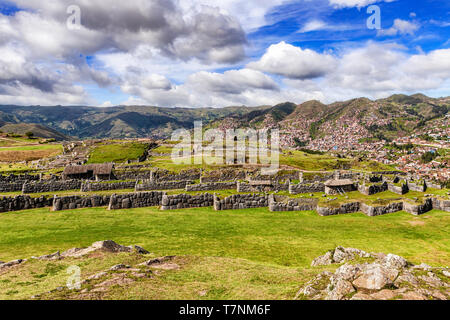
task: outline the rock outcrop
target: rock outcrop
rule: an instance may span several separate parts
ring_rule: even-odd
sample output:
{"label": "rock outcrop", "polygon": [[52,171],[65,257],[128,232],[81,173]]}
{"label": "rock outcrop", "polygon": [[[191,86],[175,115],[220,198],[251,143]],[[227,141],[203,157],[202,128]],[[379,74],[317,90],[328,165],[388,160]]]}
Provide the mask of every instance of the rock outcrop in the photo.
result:
{"label": "rock outcrop", "polygon": [[84,248],[73,248],[66,251],[61,254],[62,257],[70,257],[77,258],[85,256],[93,252],[100,251],[112,253],[128,252],[132,252],[134,251],[140,254],[146,254],[150,253],[141,247],[137,246],[126,246],[120,245],[115,242],[111,240],[106,240],[104,241],[100,241],[93,243],[90,247]]}
{"label": "rock outcrop", "polygon": [[[321,273],[305,285],[298,293],[296,298],[319,300],[445,300],[450,299],[450,268],[433,268],[425,264],[414,265],[403,258],[394,254],[370,253],[356,249],[339,247],[313,260],[312,266],[320,266],[345,263],[333,273],[326,271]],[[352,264],[349,262],[359,257],[364,258],[364,262]]]}

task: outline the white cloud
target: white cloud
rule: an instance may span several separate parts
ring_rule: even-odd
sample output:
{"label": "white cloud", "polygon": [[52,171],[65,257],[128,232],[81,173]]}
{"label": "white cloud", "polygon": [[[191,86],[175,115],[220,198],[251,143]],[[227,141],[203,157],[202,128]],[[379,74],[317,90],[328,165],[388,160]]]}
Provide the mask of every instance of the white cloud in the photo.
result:
{"label": "white cloud", "polygon": [[315,19],[308,22],[301,28],[299,32],[301,33],[305,33],[313,31],[322,30],[326,28],[327,28],[327,24],[324,21]]}
{"label": "white cloud", "polygon": [[384,30],[379,30],[378,35],[383,36],[383,35],[390,36],[394,36],[398,34],[403,35],[414,35],[415,31],[416,31],[420,28],[419,24],[415,22],[411,22],[399,19],[395,19],[392,27],[388,29]]}
{"label": "white cloud", "polygon": [[334,6],[339,8],[348,7],[357,7],[359,8],[367,6],[375,3],[382,2],[393,2],[397,0],[329,0],[329,3]]}
{"label": "white cloud", "polygon": [[270,46],[260,60],[255,62],[249,63],[247,67],[250,68],[295,79],[306,79],[315,78],[323,76],[334,68],[336,61],[331,55],[318,53],[309,49],[303,49],[283,42]]}
{"label": "white cloud", "polygon": [[247,69],[243,69],[239,70],[233,70],[227,71],[222,74],[218,73],[201,72],[191,75],[188,79],[186,85],[197,90],[199,92],[203,92],[208,93],[208,92],[228,94],[240,94],[246,91],[254,89],[269,90],[279,90],[278,85],[268,76],[259,71]]}

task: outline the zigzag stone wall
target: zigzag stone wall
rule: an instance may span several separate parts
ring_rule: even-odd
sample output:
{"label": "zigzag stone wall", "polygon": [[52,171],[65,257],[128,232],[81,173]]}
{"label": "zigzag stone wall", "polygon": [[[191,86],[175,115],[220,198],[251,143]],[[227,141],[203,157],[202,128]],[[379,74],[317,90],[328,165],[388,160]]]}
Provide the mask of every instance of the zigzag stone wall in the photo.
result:
{"label": "zigzag stone wall", "polygon": [[403,195],[409,192],[408,185],[406,184],[401,185],[403,186],[396,186],[390,183],[388,183],[388,190],[394,193],[401,195]]}
{"label": "zigzag stone wall", "polygon": [[78,209],[82,208],[105,207],[109,205],[110,201],[110,196],[68,196],[66,197],[55,197],[53,203],[52,211],[57,211]]}
{"label": "zigzag stone wall", "polygon": [[68,180],[66,181],[46,181],[29,183],[25,183],[23,186],[22,191],[24,194],[39,193],[54,192],[59,191],[80,190],[82,182],[78,180]]}
{"label": "zigzag stone wall", "polygon": [[208,191],[223,190],[227,190],[236,189],[237,187],[237,182],[217,182],[213,183],[205,183],[190,185],[186,185],[186,190],[187,192]]}
{"label": "zigzag stone wall", "polygon": [[408,185],[408,189],[412,191],[422,192],[426,192],[427,188],[427,184],[426,183],[420,184],[418,184],[410,182],[406,185]]}
{"label": "zigzag stone wall", "polygon": [[23,183],[11,182],[0,182],[0,192],[15,192],[22,191],[23,185]]}
{"label": "zigzag stone wall", "polygon": [[441,200],[434,198],[432,199],[433,207],[433,208],[444,211],[449,212],[450,212],[450,200]]}
{"label": "zigzag stone wall", "polygon": [[381,184],[376,184],[368,186],[364,185],[359,185],[358,187],[358,191],[363,194],[366,195],[371,195],[383,192],[388,190],[388,184],[385,182]]}
{"label": "zigzag stone wall", "polygon": [[6,197],[0,198],[0,212],[5,212],[18,211],[32,209],[47,207],[52,206],[53,202],[53,198],[44,197],[44,196],[37,198],[31,198],[30,196],[26,196],[20,195],[22,196],[10,197]]}
{"label": "zigzag stone wall", "polygon": [[424,204],[418,205],[412,204],[407,201],[404,201],[403,210],[414,215],[421,215],[429,211],[433,210],[433,200],[430,198],[426,200]]}
{"label": "zigzag stone wall", "polygon": [[22,183],[22,184],[28,181],[39,181],[40,179],[40,175],[30,175],[26,174],[22,175],[16,175],[13,174],[9,175],[0,175],[0,182],[17,183]]}
{"label": "zigzag stone wall", "polygon": [[224,199],[221,199],[216,196],[214,198],[214,209],[218,211],[225,210],[247,209],[254,208],[268,207],[269,203],[267,195],[247,194],[236,194],[238,195],[233,195]]}
{"label": "zigzag stone wall", "polygon": [[167,182],[162,181],[158,182],[147,181],[140,184],[136,184],[136,191],[143,191],[164,190],[172,190],[185,189],[187,185],[193,184],[193,181],[165,181]]}
{"label": "zigzag stone wall", "polygon": [[330,207],[323,207],[317,206],[317,211],[320,216],[328,216],[341,214],[345,214],[359,212],[360,210],[360,203],[358,202],[350,202],[352,203],[348,203],[341,205],[342,206],[336,208]]}
{"label": "zigzag stone wall", "polygon": [[271,212],[296,211],[313,211],[317,209],[318,199],[293,199],[286,197],[281,196],[269,195],[269,209]]}
{"label": "zigzag stone wall", "polygon": [[83,183],[81,187],[81,192],[88,192],[105,191],[116,190],[135,189],[136,183],[136,181],[126,181],[124,182],[109,182],[105,183],[87,182]]}
{"label": "zigzag stone wall", "polygon": [[136,208],[159,206],[161,205],[163,197],[166,194],[163,192],[154,191],[152,192],[144,192],[125,194],[115,195],[111,195],[108,210],[114,210]]}
{"label": "zigzag stone wall", "polygon": [[290,184],[289,187],[289,193],[292,194],[314,193],[319,192],[324,192],[325,190],[325,185],[322,183],[315,182],[317,183],[310,184],[306,183],[294,184]]}
{"label": "zigzag stone wall", "polygon": [[210,207],[214,205],[214,196],[210,194],[206,193],[207,194],[198,195],[194,196],[185,194],[175,195],[164,195],[162,198],[162,205],[161,210],[173,210],[187,208]]}
{"label": "zigzag stone wall", "polygon": [[403,209],[403,202],[395,202],[397,203],[392,203],[386,206],[371,206],[364,203],[361,203],[360,208],[362,212],[368,216],[378,216],[396,212],[404,210]]}
{"label": "zigzag stone wall", "polygon": [[277,182],[273,182],[269,185],[254,185],[247,183],[245,183],[237,182],[237,192],[248,193],[257,192],[261,192],[282,191],[287,191],[289,188],[289,184],[288,182],[283,184],[281,184]]}

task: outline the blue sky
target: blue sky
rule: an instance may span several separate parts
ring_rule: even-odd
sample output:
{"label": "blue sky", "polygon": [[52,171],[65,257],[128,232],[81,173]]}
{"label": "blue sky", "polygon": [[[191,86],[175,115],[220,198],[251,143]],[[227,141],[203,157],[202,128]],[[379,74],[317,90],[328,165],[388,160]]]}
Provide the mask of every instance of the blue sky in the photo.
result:
{"label": "blue sky", "polygon": [[[273,104],[289,100],[298,103],[312,99],[330,102],[363,96],[375,99],[398,93],[410,94],[420,92],[436,97],[450,95],[450,1],[446,0],[314,0],[258,0],[137,0],[130,3],[114,0],[65,0],[44,2],[35,0],[0,1],[0,67],[4,71],[0,78],[0,104],[81,105],[106,106],[124,104],[194,107]],[[380,8],[381,30],[367,29],[367,9],[371,4]],[[67,9],[71,4],[80,7],[81,24],[76,30],[67,27]]]}

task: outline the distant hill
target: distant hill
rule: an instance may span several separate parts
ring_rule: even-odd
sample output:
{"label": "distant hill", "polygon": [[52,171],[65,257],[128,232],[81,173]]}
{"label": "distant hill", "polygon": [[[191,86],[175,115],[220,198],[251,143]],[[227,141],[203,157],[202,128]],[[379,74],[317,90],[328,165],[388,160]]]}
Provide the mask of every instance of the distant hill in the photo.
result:
{"label": "distant hill", "polygon": [[55,130],[54,135],[60,132],[61,136],[69,136],[81,138],[126,138],[143,137],[164,138],[169,137],[172,131],[181,128],[192,129],[195,121],[203,120],[205,127],[251,127],[256,128],[277,127],[286,132],[297,132],[304,139],[315,139],[325,135],[335,127],[343,124],[348,125],[355,122],[360,126],[368,130],[376,137],[392,137],[408,133],[432,120],[443,117],[448,113],[450,106],[450,98],[433,99],[421,94],[417,94],[410,96],[398,94],[387,98],[374,101],[364,98],[359,98],[327,105],[317,101],[309,101],[299,105],[289,102],[273,106],[248,107],[240,106],[217,109],[213,108],[190,109],[182,108],[164,108],[148,106],[121,106],[105,108],[78,106],[65,107],[57,106],[50,107],[36,106],[0,106],[0,126],[6,123],[21,124],[37,124]]}
{"label": "distant hill", "polygon": [[251,108],[247,107],[231,107],[218,109],[212,108],[193,109],[177,108],[164,108],[140,106],[122,106],[106,108],[90,107],[69,107],[55,106],[51,107],[33,106],[0,106],[0,121],[15,123],[32,123],[44,125],[65,135],[81,138],[109,138],[164,137],[170,136],[171,132],[179,128],[193,128],[195,121],[203,120],[205,124],[231,115],[236,116],[241,116],[256,110],[268,108],[264,107]]}
{"label": "distant hill", "polygon": [[58,141],[70,140],[71,138],[57,131],[47,127],[43,125],[22,123],[18,124],[10,124],[0,121],[0,131],[7,133],[13,133],[23,135],[28,132],[31,132],[35,135],[33,136],[48,139],[52,138]]}

